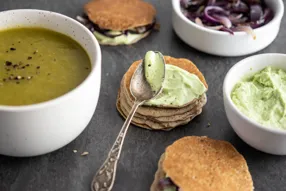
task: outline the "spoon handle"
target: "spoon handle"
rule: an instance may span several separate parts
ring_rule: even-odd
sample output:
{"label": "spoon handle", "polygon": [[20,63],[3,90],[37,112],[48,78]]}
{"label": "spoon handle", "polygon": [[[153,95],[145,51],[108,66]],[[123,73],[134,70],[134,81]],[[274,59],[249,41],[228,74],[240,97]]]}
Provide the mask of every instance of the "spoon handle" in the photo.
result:
{"label": "spoon handle", "polygon": [[138,102],[136,100],[128,116],[119,133],[119,134],[110,151],[107,158],[95,175],[93,179],[91,187],[92,191],[111,191],[112,188],[115,180],[117,165],[121,152],[125,137],[128,130],[128,128],[133,117],[135,113],[138,108],[143,102]]}

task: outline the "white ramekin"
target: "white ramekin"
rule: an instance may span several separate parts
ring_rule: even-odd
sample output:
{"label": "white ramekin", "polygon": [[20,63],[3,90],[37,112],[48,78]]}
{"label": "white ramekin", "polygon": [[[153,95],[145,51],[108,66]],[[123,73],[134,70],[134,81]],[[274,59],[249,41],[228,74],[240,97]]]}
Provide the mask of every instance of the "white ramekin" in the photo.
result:
{"label": "white ramekin", "polygon": [[249,54],[254,53],[258,51],[263,49],[273,42],[277,35],[279,31],[281,22],[284,12],[284,4],[282,0],[265,0],[269,7],[274,11],[275,15],[272,21],[265,25],[261,27],[254,30],[257,38],[254,40],[251,35],[247,34],[244,32],[235,32],[234,36],[226,32],[217,31],[205,28],[194,23],[184,16],[181,10],[180,4],[180,0],[172,0],[173,9],[173,13],[172,20],[174,30],[179,37],[185,42],[189,45],[199,50],[210,54],[222,56],[240,56]]}
{"label": "white ramekin", "polygon": [[0,13],[0,30],[18,27],[40,27],[56,31],[71,37],[79,43],[87,52],[91,60],[92,68],[91,72],[84,82],[74,89],[66,94],[60,97],[43,103],[25,106],[0,106],[0,154],[12,156],[35,156],[51,152],[64,146],[76,138],[87,126],[93,115],[99,98],[101,81],[101,52],[99,44],[91,32],[78,22],[66,16],[53,12],[38,10],[28,10],[15,10],[5,11]]}
{"label": "white ramekin", "polygon": [[263,69],[268,66],[272,66],[278,68],[280,68],[286,71],[286,54],[262,54],[247,58],[241,61],[232,67],[227,74],[224,81],[223,87],[223,91],[225,111],[228,119],[232,127],[239,137],[251,146],[259,150],[270,154],[281,155],[286,155],[286,130],[280,129],[273,127],[265,127],[240,112],[232,101],[231,97],[231,93],[236,83],[246,76],[251,75]]}

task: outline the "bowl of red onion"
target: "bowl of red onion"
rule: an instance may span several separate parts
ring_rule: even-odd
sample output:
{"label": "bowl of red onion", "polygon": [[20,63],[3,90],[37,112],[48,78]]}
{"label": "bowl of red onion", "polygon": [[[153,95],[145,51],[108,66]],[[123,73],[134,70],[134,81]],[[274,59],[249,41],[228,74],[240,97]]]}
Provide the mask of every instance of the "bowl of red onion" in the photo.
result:
{"label": "bowl of red onion", "polygon": [[192,47],[206,53],[221,56],[242,56],[254,53],[265,48],[273,42],[277,36],[279,32],[282,18],[284,14],[284,5],[283,0],[172,0],[173,10],[172,22],[175,33],[185,42]]}

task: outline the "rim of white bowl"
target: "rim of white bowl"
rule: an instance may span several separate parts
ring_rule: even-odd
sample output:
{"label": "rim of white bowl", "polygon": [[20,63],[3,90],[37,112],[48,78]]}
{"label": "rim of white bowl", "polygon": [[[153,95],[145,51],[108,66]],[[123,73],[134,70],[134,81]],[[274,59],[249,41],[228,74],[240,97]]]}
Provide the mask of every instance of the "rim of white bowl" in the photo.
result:
{"label": "rim of white bowl", "polygon": [[[225,36],[229,35],[229,33],[222,31],[218,31],[206,28],[195,23],[191,21],[184,15],[180,9],[180,0],[172,0],[172,5],[173,9],[180,18],[188,24],[200,30],[211,33],[215,35],[220,35]],[[267,24],[255,29],[254,28],[254,32],[263,30],[266,28],[270,27],[277,22],[279,22],[282,20],[284,13],[284,5],[283,0],[276,0],[274,1],[278,1],[278,9],[275,13],[274,18],[268,23]],[[248,35],[248,34],[242,31],[243,32],[234,32],[234,35],[239,36]]]}
{"label": "rim of white bowl", "polygon": [[74,19],[65,15],[55,12],[43,10],[35,9],[13,9],[15,10],[2,11],[0,14],[6,12],[4,13],[13,12],[42,12],[42,13],[55,15],[64,19],[66,19],[72,23],[74,25],[76,25],[80,27],[88,34],[90,39],[93,43],[94,44],[97,51],[97,52],[94,53],[96,54],[95,61],[96,64],[92,67],[90,74],[85,78],[85,80],[76,87],[70,91],[66,93],[65,94],[50,100],[43,102],[34,104],[17,106],[12,106],[0,105],[0,111],[15,112],[30,111],[43,108],[46,107],[51,106],[60,102],[67,99],[72,96],[75,92],[80,91],[81,87],[88,82],[92,75],[96,75],[95,74],[96,71],[101,69],[100,63],[102,58],[101,51],[100,47],[98,42],[92,33],[84,26],[80,23]]}
{"label": "rim of white bowl", "polygon": [[248,61],[259,57],[270,56],[284,56],[286,61],[286,54],[278,53],[266,53],[264,54],[260,54],[248,57],[244,59],[243,59],[230,68],[225,77],[223,84],[223,93],[228,102],[232,108],[232,110],[244,120],[248,122],[254,126],[256,126],[256,127],[272,133],[276,133],[286,135],[286,130],[284,130],[276,128],[271,128],[263,125],[248,117],[237,108],[233,102],[231,98],[230,93],[227,93],[226,88],[227,90],[227,82],[231,77],[234,72],[235,72],[236,68],[242,65],[249,63]]}

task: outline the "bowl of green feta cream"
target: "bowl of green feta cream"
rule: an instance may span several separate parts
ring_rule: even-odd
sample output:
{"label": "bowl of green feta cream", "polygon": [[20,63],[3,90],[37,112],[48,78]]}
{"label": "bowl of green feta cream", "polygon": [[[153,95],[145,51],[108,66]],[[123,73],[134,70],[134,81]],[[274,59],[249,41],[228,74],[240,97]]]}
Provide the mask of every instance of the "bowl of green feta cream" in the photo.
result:
{"label": "bowl of green feta cream", "polygon": [[238,136],[251,146],[259,150],[270,154],[279,155],[286,155],[286,54],[261,54],[259,55],[251,56],[239,62],[232,67],[227,74],[224,81],[223,87],[224,105],[227,117],[232,127]]}

